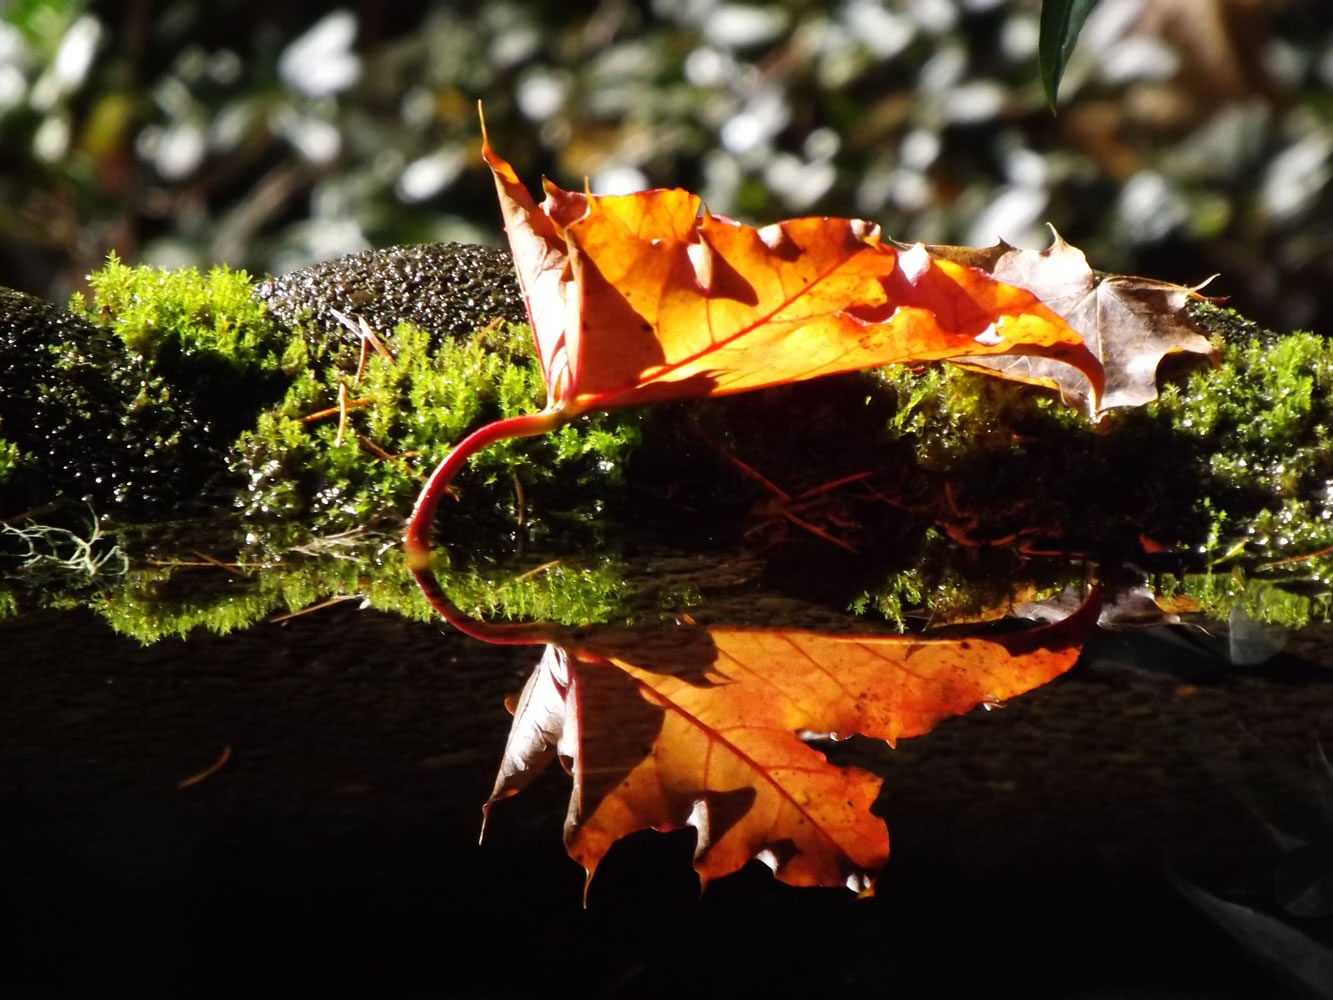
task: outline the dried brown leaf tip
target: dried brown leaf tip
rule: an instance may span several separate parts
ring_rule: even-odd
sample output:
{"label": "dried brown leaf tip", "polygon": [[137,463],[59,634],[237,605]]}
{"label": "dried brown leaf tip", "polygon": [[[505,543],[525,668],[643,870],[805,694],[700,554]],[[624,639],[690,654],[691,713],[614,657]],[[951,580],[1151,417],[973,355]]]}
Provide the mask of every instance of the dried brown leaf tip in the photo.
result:
{"label": "dried brown leaf tip", "polygon": [[1105,389],[1098,400],[1084,374],[1059,360],[1027,356],[999,356],[958,359],[959,364],[1059,390],[1065,399],[1087,410],[1095,418],[1113,408],[1142,405],[1158,398],[1157,369],[1167,354],[1187,353],[1216,364],[1217,352],[1185,310],[1190,299],[1198,296],[1197,289],[1141,277],[1094,274],[1082,251],[1068,243],[1053,228],[1054,242],[1044,251],[1021,250],[1002,241],[989,248],[933,246],[928,249],[935,255],[982,270],[997,280],[1029,291],[1079,333],[1090,352],[1100,360],[1105,370]]}

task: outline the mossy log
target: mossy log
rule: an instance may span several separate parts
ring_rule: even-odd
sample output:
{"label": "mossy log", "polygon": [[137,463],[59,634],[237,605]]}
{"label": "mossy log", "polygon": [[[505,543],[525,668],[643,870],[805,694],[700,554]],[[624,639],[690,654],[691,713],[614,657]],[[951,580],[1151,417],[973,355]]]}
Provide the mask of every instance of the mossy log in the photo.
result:
{"label": "mossy log", "polygon": [[[794,536],[826,548],[835,585],[825,596],[901,619],[911,609],[953,617],[1023,593],[1057,590],[1094,561],[1101,576],[1181,588],[1219,614],[1241,599],[1252,612],[1291,624],[1328,617],[1333,476],[1333,359],[1320,336],[1265,331],[1230,312],[1200,303],[1194,318],[1224,349],[1219,368],[1182,375],[1149,406],[1113,412],[1097,429],[1038,390],[944,367],[886,369],[725,400],[588,418],[545,438],[505,443],[479,455],[462,485],[467,500],[449,513],[456,537],[482,553],[574,536],[575,547],[615,554],[626,536],[747,539],[778,554]],[[92,276],[93,300],[64,308],[0,289],[0,365],[8,373],[0,404],[0,509],[14,558],[33,561],[33,535],[17,540],[16,526],[33,520],[69,531],[89,506],[105,528],[237,514],[229,550],[272,561],[313,539],[379,525],[391,537],[410,508],[421,475],[469,426],[541,406],[545,394],[509,259],[503,251],[451,243],[364,252],[254,284],[242,272],[164,272],[112,262]],[[500,612],[588,616],[615,604],[605,580],[570,601],[488,596],[481,603]],[[289,581],[272,588],[296,598]]]}

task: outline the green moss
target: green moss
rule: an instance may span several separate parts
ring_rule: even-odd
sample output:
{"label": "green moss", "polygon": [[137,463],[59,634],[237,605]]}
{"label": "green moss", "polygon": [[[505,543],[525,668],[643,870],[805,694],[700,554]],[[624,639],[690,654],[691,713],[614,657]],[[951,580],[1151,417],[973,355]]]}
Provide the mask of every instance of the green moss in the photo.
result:
{"label": "green moss", "polygon": [[1186,384],[1168,387],[1150,410],[1183,437],[1197,440],[1210,451],[1210,472],[1219,483],[1235,491],[1273,498],[1322,494],[1333,479],[1333,353],[1324,337],[1296,332],[1267,345],[1257,338],[1238,345],[1228,345],[1216,371],[1194,374]]}
{"label": "green moss", "polygon": [[203,274],[193,268],[167,270],[144,266],[126,266],[112,252],[105,265],[87,277],[95,298],[89,306],[77,297],[70,306],[76,310],[81,307],[115,332],[131,352],[160,361],[177,355],[212,358],[243,369],[270,373],[278,369],[289,339],[272,320],[266,307],[253,297],[251,280],[245,272],[218,266]]}
{"label": "green moss", "polygon": [[[526,327],[504,323],[471,338],[438,340],[406,323],[383,337],[394,357],[370,356],[358,382],[359,351],[337,343],[309,351],[310,366],[294,380],[277,406],[261,414],[252,430],[243,433],[232,451],[231,467],[249,480],[237,503],[246,516],[302,517],[312,534],[343,530],[386,516],[401,518],[410,510],[425,474],[464,434],[486,422],[540,409],[546,400],[544,382]],[[620,486],[626,460],[639,441],[640,415],[593,416],[545,437],[499,442],[477,454],[457,486],[466,497],[464,517],[518,520],[517,498],[554,490],[586,511]],[[529,537],[539,536],[546,521],[527,509],[522,516]],[[340,427],[338,388],[359,405],[347,411],[347,423]],[[323,411],[329,415],[313,422],[304,418]]]}
{"label": "green moss", "polygon": [[[502,322],[479,335],[428,335],[415,325],[375,331],[394,358],[373,353],[358,380],[362,344],[346,332],[278,324],[243,273],[217,267],[208,272],[125,266],[114,256],[90,277],[91,301],[76,297],[70,314],[15,293],[0,303],[0,318],[25,324],[11,331],[15,360],[27,366],[18,379],[23,390],[0,402],[0,484],[15,483],[2,506],[17,511],[69,494],[132,519],[178,512],[196,496],[215,508],[219,497],[252,520],[260,535],[273,535],[272,555],[293,539],[298,521],[309,535],[347,530],[381,518],[404,519],[420,487],[422,476],[463,434],[487,421],[539,408],[546,394],[527,328]],[[640,414],[585,419],[541,440],[501,443],[480,454],[458,484],[469,493],[465,528],[521,522],[527,538],[543,537],[568,513],[567,524],[603,506],[623,485],[623,469],[639,438]],[[355,402],[343,427],[336,416],[308,422],[310,414],[339,406],[340,388]]]}
{"label": "green moss", "polygon": [[[883,369],[874,376],[896,407],[886,426],[891,440],[907,446],[908,478],[923,476],[936,500],[914,498],[914,507],[958,528],[974,548],[923,544],[854,603],[899,621],[906,612],[955,615],[990,601],[996,576],[975,564],[992,540],[1027,534],[1030,548],[1086,553],[1111,573],[1116,566],[1149,566],[1167,559],[1177,567],[1175,579],[1211,613],[1226,614],[1237,599],[1232,583],[1220,588],[1214,567],[1234,568],[1265,600],[1247,597],[1246,609],[1262,620],[1293,624],[1326,613],[1333,584],[1333,557],[1311,555],[1333,547],[1333,357],[1326,339],[1309,333],[1263,334],[1245,320],[1212,308],[1222,350],[1217,368],[1197,370],[1163,388],[1159,400],[1142,408],[1114,411],[1095,429],[1045,393],[945,366]],[[1020,559],[1002,574],[1012,591],[1039,585],[1044,562]],[[1161,556],[1144,556],[1145,543],[1167,547]]]}
{"label": "green moss", "polygon": [[933,365],[920,369],[904,366],[891,366],[875,370],[874,376],[889,395],[894,411],[888,425],[893,436],[912,440],[916,462],[925,468],[948,468],[985,452],[1021,456],[1026,437],[1058,435],[1067,442],[1094,433],[1083,416],[1048,394],[1020,384],[945,365]]}
{"label": "green moss", "polygon": [[[125,519],[177,511],[209,489],[223,487],[222,449],[276,397],[287,378],[279,368],[291,335],[280,330],[252,296],[245,273],[218,268],[207,274],[123,266],[115,257],[91,275],[92,301],[76,297],[70,311],[0,288],[0,364],[12,377],[0,402],[0,434],[9,444],[0,510],[22,510],[70,497]],[[13,455],[32,456],[16,466]]]}
{"label": "green moss", "polygon": [[17,443],[0,438],[0,486],[17,475],[24,461],[24,457]]}
{"label": "green moss", "polygon": [[[848,610],[857,615],[862,615],[872,611],[885,619],[901,631],[906,631],[908,615],[921,612],[935,613],[941,610],[940,602],[927,596],[934,587],[923,588],[919,572],[905,571],[891,575],[872,589],[864,591],[850,602]],[[969,593],[966,605],[977,603]]]}

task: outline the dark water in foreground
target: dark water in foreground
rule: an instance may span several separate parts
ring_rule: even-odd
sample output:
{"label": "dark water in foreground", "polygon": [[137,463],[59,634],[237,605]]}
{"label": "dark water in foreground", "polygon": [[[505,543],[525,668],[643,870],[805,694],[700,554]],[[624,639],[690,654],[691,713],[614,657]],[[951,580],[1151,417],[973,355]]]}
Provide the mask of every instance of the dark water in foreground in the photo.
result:
{"label": "dark water in foreground", "polygon": [[[539,651],[483,645],[435,624],[412,624],[347,604],[280,624],[141,647],[85,612],[46,612],[0,622],[0,797],[0,985],[4,996],[123,995],[249,996],[339,994],[416,997],[570,994],[637,997],[829,994],[849,988],[873,995],[1244,997],[1275,995],[1283,983],[1171,887],[1165,863],[1208,892],[1261,909],[1316,941],[1333,941],[1333,918],[1318,914],[1320,861],[1333,853],[1333,777],[1310,767],[1318,735],[1329,738],[1333,691],[1326,636],[1310,633],[1269,663],[1242,671],[1155,635],[1100,635],[1070,674],[994,712],[974,712],[891,749],[859,739],[828,748],[832,760],[871,768],[886,780],[877,809],[888,820],[893,852],[874,900],[856,901],[843,890],[792,890],[755,863],[697,895],[691,833],[635,835],[612,850],[582,907],[582,871],[563,854],[560,831],[570,781],[554,767],[523,795],[495,806],[483,846],[476,835],[510,723],[502,700],[520,687]],[[1273,831],[1299,832],[1308,844],[1309,893],[1274,892],[1274,873],[1297,848],[1275,842]],[[215,761],[225,746],[232,754],[221,769],[192,787],[177,786]]]}

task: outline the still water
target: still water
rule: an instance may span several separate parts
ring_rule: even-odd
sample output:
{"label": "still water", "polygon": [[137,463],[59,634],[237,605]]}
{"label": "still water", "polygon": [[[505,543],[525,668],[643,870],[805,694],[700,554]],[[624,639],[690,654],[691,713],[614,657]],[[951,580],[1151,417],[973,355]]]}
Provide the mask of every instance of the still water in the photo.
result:
{"label": "still water", "polygon": [[[812,744],[835,765],[862,768],[884,781],[873,811],[887,823],[892,850],[874,896],[783,885],[757,860],[700,892],[691,864],[696,831],[633,834],[610,849],[584,899],[584,874],[561,844],[572,779],[553,763],[516,797],[494,804],[480,845],[481,807],[491,793],[512,721],[505,707],[543,656],[543,646],[480,643],[439,621],[410,621],[348,599],[315,612],[217,635],[204,629],[146,644],[115,632],[91,607],[30,611],[0,622],[3,905],[0,970],[6,996],[55,996],[79,988],[216,996],[349,991],[385,996],[531,995],[556,988],[609,996],[786,995],[850,987],[880,993],[1237,997],[1275,995],[1295,967],[1325,975],[1333,909],[1333,773],[1320,755],[1333,706],[1327,629],[1280,637],[1239,666],[1226,641],[1184,626],[1094,633],[1069,673],[992,711],[973,710],[892,748],[868,738]],[[866,623],[786,596],[770,581],[741,580],[731,598],[689,612],[701,625],[677,628],[683,643],[758,606],[765,628],[865,632]],[[658,609],[653,642],[668,659],[675,611]],[[1260,955],[1268,931],[1286,942],[1286,972]],[[720,572],[677,562],[678,574]]]}

